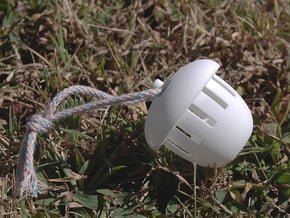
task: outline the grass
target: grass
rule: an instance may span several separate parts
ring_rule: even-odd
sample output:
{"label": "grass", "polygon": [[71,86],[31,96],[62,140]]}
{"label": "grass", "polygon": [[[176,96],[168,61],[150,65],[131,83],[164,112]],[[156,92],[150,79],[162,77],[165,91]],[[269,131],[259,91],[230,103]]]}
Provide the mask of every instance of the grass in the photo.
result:
{"label": "grass", "polygon": [[[85,1],[3,0],[0,4],[0,189],[0,215],[4,217],[165,217],[288,217],[290,213],[290,160],[289,84],[290,74],[290,0],[246,1],[185,1],[129,1],[125,0],[103,1]],[[29,197],[18,200],[13,195],[15,169],[20,142],[24,134],[26,122],[31,115],[44,110],[54,95],[66,87],[76,84],[88,85],[115,95],[148,89],[155,78],[165,79],[188,62],[205,57],[210,58],[222,64],[219,74],[241,94],[253,113],[255,125],[253,134],[248,143],[236,159],[224,168],[212,169],[197,167],[196,176],[192,164],[182,160],[163,147],[158,155],[149,150],[143,133],[147,110],[146,104],[102,108],[66,119],[49,132],[38,136],[35,163],[38,177],[49,185],[49,189],[36,199]],[[72,96],[61,107],[70,107],[92,100],[84,96]]]}

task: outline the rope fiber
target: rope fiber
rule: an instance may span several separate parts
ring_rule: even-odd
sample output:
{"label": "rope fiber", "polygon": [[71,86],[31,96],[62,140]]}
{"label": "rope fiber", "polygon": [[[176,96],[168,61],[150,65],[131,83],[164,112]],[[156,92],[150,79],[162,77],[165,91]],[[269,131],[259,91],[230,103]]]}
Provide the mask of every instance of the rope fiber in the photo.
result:
{"label": "rope fiber", "polygon": [[[87,86],[76,85],[67,88],[57,94],[44,112],[40,114],[36,114],[31,117],[26,126],[26,131],[20,145],[16,174],[15,192],[16,196],[20,197],[24,195],[32,195],[36,198],[40,192],[46,189],[46,185],[39,180],[38,179],[34,167],[33,159],[35,148],[36,139],[38,133],[47,133],[54,125],[54,123],[64,119],[75,114],[82,113],[86,111],[105,106],[111,106],[119,104],[126,105],[140,102],[153,100],[153,98],[160,94],[161,90],[160,88],[154,88],[139,92],[126,94],[118,96],[113,96],[99,90]],[[67,97],[74,94],[87,95],[97,97],[98,100],[71,108],[56,112],[58,105]]]}

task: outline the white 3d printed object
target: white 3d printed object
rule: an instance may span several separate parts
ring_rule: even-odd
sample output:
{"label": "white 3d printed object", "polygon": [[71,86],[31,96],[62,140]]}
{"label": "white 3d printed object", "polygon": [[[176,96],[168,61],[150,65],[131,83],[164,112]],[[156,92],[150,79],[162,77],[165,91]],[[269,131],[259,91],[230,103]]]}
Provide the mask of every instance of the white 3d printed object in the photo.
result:
{"label": "white 3d printed object", "polygon": [[207,167],[219,167],[225,165],[236,157],[248,140],[252,132],[253,126],[253,122],[250,110],[238,93],[223,80],[215,74],[220,66],[212,60],[205,59],[195,61],[183,67],[163,84],[159,79],[154,82],[154,87],[162,87],[162,93],[154,99],[150,107],[148,115],[145,124],[145,137],[150,147],[157,151],[163,145],[164,145],[181,157],[193,163]]}

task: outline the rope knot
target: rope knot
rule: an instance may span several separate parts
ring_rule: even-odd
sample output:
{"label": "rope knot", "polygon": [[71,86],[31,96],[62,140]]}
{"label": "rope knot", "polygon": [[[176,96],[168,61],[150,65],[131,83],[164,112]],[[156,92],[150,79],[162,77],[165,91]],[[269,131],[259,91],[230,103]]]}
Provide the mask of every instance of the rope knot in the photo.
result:
{"label": "rope knot", "polygon": [[27,128],[31,130],[32,131],[39,133],[44,133],[48,132],[49,129],[53,126],[53,122],[43,117],[44,116],[40,114],[36,114],[34,115],[33,115],[27,124]]}
{"label": "rope knot", "polygon": [[[69,116],[103,106],[131,103],[138,103],[138,102],[151,100],[161,92],[161,89],[157,88],[147,90],[135,93],[127,94],[119,96],[112,96],[99,90],[84,86],[71,86],[56,95],[44,113],[33,115],[27,123],[27,130],[21,142],[19,155],[19,159],[17,164],[16,191],[19,196],[21,196],[25,193],[32,194],[37,198],[37,192],[43,190],[44,184],[39,181],[34,170],[33,157],[35,146],[35,142],[37,137],[37,133],[45,133],[54,126],[53,122],[64,119]],[[82,94],[91,95],[100,98],[99,100],[70,108],[55,113],[57,107],[68,95]]]}

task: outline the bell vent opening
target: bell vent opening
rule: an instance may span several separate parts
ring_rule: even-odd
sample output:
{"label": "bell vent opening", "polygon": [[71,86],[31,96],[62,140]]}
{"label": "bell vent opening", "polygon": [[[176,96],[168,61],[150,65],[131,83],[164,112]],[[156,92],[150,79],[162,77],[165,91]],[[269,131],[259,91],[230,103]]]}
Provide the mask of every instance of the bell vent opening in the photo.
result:
{"label": "bell vent opening", "polygon": [[181,153],[187,156],[191,156],[192,152],[192,146],[196,145],[200,145],[202,142],[202,138],[197,135],[184,125],[181,124],[183,123],[179,123],[177,127],[176,125],[171,131],[164,142],[164,145],[168,146],[170,148],[175,151],[179,151],[179,153]]}
{"label": "bell vent opening", "polygon": [[216,75],[214,75],[208,82],[204,88],[203,88],[202,92],[209,97],[214,101],[220,106],[224,109],[225,109],[229,106],[228,99],[230,99],[233,97],[235,97],[235,91],[224,81],[219,77]]}
{"label": "bell vent opening", "polygon": [[231,87],[223,80],[218,76],[216,75],[215,74],[212,78],[213,80],[221,86],[229,93],[234,97],[236,96],[235,91],[231,88],[233,87]]}
{"label": "bell vent opening", "polygon": [[186,136],[190,138],[191,138],[191,134],[187,133],[185,130],[178,126],[175,127],[180,131]]}
{"label": "bell vent opening", "polygon": [[206,113],[201,109],[195,105],[193,104],[191,104],[189,108],[190,113],[191,112],[201,120],[211,127],[212,127],[216,124],[216,120],[211,117],[211,116]]}
{"label": "bell vent opening", "polygon": [[190,153],[184,149],[182,148],[184,147],[180,146],[176,143],[170,139],[168,138],[165,143],[165,145],[166,145],[170,148],[176,149],[188,156],[190,156]]}
{"label": "bell vent opening", "polygon": [[219,105],[224,109],[226,109],[228,106],[228,104],[220,97],[214,92],[210,89],[206,87],[208,86],[206,86],[203,88],[203,92],[212,99]]}

